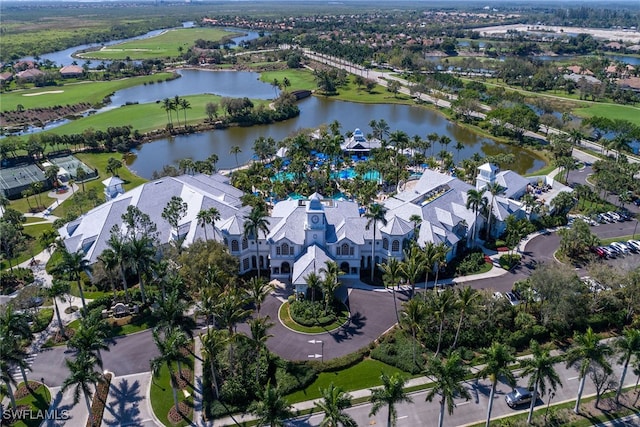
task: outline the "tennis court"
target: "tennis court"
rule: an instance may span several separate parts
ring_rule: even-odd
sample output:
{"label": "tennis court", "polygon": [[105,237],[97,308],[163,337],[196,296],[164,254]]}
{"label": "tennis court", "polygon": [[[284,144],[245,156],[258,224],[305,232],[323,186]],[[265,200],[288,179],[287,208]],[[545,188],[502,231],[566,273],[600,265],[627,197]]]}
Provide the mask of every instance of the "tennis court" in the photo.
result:
{"label": "tennis court", "polygon": [[36,164],[24,164],[6,168],[4,167],[0,169],[0,189],[7,198],[16,198],[21,197],[21,192],[30,187],[31,184],[37,182],[42,182],[43,186],[43,190],[48,188],[48,183],[42,170]]}
{"label": "tennis court", "polygon": [[94,179],[97,175],[97,173],[77,158],[68,154],[67,156],[55,157],[49,157],[48,159],[51,163],[68,172],[71,177],[75,180],[77,179],[77,172],[78,168],[82,168],[86,174],[85,180]]}

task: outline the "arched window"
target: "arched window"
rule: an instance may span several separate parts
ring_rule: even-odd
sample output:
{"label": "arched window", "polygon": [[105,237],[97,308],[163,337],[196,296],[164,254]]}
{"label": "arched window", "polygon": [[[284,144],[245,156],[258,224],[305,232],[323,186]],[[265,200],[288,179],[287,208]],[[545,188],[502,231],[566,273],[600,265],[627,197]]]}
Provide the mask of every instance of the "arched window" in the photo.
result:
{"label": "arched window", "polygon": [[236,252],[239,251],[239,244],[237,240],[233,239],[231,242],[231,250],[232,252]]}
{"label": "arched window", "polygon": [[243,238],[242,243],[242,248],[243,250],[248,248],[248,240],[245,238]]}
{"label": "arched window", "polygon": [[349,267],[350,269],[349,263],[345,262],[344,262],[340,264],[340,267],[341,271],[347,274],[349,273]]}
{"label": "arched window", "polygon": [[289,246],[286,242],[281,245],[281,253],[284,255],[289,255]]}
{"label": "arched window", "polygon": [[383,241],[383,249],[388,250],[389,246],[389,240],[386,238],[384,238]]}
{"label": "arched window", "polygon": [[341,254],[344,255],[349,255],[349,245],[347,243],[343,243],[341,246]]}
{"label": "arched window", "polygon": [[400,244],[399,240],[393,240],[392,245],[392,249],[390,249],[394,252],[398,252],[400,249]]}
{"label": "arched window", "polygon": [[290,272],[290,264],[287,262],[283,262],[281,265],[281,270],[282,274],[289,274]]}

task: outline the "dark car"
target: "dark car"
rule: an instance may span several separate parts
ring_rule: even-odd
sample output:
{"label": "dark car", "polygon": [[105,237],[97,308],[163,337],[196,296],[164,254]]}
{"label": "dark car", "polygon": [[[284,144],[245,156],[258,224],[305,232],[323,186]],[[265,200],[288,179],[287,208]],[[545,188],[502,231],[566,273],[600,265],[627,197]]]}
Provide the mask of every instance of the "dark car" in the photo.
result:
{"label": "dark car", "polygon": [[507,404],[510,408],[514,408],[520,405],[530,404],[533,397],[533,393],[526,388],[520,387],[515,387],[513,391],[505,395],[505,400]]}

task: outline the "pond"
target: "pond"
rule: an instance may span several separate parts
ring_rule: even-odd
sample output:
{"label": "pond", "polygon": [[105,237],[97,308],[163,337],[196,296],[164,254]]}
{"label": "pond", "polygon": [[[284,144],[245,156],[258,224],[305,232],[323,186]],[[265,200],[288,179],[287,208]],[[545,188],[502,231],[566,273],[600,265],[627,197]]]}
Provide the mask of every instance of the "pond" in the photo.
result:
{"label": "pond", "polygon": [[[423,138],[431,132],[448,136],[453,141],[445,148],[452,153],[456,162],[477,153],[484,156],[502,153],[511,153],[516,155],[516,164],[509,167],[519,173],[526,173],[543,167],[545,162],[531,153],[510,145],[498,143],[451,122],[436,112],[416,106],[389,104],[364,104],[340,101],[315,96],[299,101],[300,116],[283,122],[247,127],[237,127],[163,139],[141,146],[133,153],[137,155],[130,165],[131,169],[142,177],[150,178],[154,171],[162,169],[163,165],[175,164],[181,159],[205,160],[213,152],[219,157],[218,168],[224,169],[236,167],[235,157],[229,154],[231,147],[238,146],[242,150],[238,155],[238,163],[242,164],[252,159],[254,154],[252,149],[254,141],[260,137],[272,137],[275,141],[279,141],[302,129],[314,129],[337,120],[341,125],[341,133],[360,128],[366,133],[370,132],[368,125],[369,121],[384,119],[389,125],[391,131],[402,130],[411,137],[418,135]],[[240,86],[233,89],[236,97],[253,96]],[[443,148],[436,143],[429,154],[437,155]],[[465,146],[459,152],[453,148],[458,140]],[[270,84],[257,82],[272,90]]]}

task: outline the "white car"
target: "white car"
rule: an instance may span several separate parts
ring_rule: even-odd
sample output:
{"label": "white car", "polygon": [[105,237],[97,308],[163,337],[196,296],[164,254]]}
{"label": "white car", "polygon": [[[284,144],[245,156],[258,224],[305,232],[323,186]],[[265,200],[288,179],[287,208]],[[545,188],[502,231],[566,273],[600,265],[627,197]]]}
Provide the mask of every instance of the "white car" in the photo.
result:
{"label": "white car", "polygon": [[640,252],[640,241],[636,240],[630,240],[626,242],[627,246],[629,246],[632,251],[636,252]]}
{"label": "white car", "polygon": [[630,250],[628,246],[623,242],[614,242],[610,244],[610,245],[621,253],[626,255],[627,254],[631,251]]}

